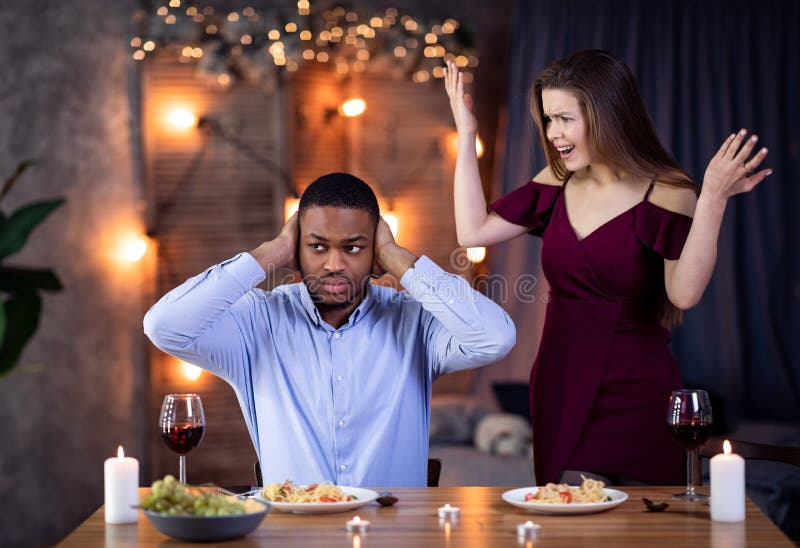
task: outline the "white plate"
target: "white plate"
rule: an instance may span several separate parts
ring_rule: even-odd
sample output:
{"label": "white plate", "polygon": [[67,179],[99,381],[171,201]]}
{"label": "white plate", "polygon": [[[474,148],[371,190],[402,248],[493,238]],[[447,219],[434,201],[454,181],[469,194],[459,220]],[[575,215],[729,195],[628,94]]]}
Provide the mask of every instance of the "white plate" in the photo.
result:
{"label": "white plate", "polygon": [[292,513],[303,514],[322,514],[342,512],[356,509],[373,501],[379,496],[377,492],[367,489],[354,487],[338,486],[345,494],[355,497],[355,500],[339,502],[311,503],[294,503],[270,501],[264,498],[260,491],[256,496],[257,499],[271,504],[274,510]]}
{"label": "white plate", "polygon": [[539,501],[525,501],[525,495],[531,493],[536,493],[540,487],[527,487],[506,491],[501,497],[508,503],[535,513],[550,514],[584,514],[604,511],[617,506],[621,504],[628,499],[627,493],[613,489],[604,488],[603,492],[612,499],[609,501],[593,503],[546,503]]}

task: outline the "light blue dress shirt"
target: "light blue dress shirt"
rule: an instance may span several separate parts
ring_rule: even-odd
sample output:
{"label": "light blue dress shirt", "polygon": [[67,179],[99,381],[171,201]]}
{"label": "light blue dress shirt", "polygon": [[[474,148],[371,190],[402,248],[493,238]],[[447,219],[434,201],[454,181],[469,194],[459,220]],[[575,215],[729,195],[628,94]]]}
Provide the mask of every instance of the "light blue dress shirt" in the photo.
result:
{"label": "light blue dress shirt", "polygon": [[347,323],[337,330],[322,320],[303,283],[283,285],[268,293],[255,287],[266,275],[252,255],[245,252],[186,281],[158,301],[144,317],[145,333],[159,349],[197,365],[225,379],[234,388],[261,464],[264,483],[289,480],[302,484],[326,480],[349,486],[426,486],[431,386],[441,374],[485,365],[504,357],[515,343],[515,327],[509,316],[496,304],[471,288],[463,278],[445,272],[423,255],[400,279],[408,293],[373,284]]}

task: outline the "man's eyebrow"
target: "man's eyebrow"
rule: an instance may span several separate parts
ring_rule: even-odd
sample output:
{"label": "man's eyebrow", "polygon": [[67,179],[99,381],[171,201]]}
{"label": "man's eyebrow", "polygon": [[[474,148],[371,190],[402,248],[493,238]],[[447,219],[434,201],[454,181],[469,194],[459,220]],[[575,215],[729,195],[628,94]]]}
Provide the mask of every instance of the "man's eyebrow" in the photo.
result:
{"label": "man's eyebrow", "polygon": [[[363,241],[367,241],[366,236],[361,235],[357,235],[349,238],[342,239],[341,242],[346,243],[353,243]],[[305,238],[309,238],[327,242],[330,241],[329,239],[314,233],[309,233]]]}

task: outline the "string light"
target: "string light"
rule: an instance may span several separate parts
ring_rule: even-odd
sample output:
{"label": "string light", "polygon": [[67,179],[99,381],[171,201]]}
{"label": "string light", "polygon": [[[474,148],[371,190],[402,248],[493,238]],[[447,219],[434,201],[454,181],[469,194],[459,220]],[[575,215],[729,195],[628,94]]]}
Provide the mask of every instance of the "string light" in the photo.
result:
{"label": "string light", "polygon": [[[140,61],[157,48],[164,51],[176,51],[179,62],[189,63],[204,56],[204,50],[197,42],[196,31],[204,32],[205,56],[222,57],[202,64],[204,78],[208,80],[208,66],[227,66],[228,78],[267,78],[268,72],[252,66],[272,61],[275,66],[294,73],[305,62],[327,63],[335,59],[332,65],[339,74],[365,71],[369,61],[380,60],[375,66],[376,72],[384,72],[395,78],[408,73],[414,82],[425,83],[443,76],[440,59],[453,59],[459,68],[477,67],[478,59],[463,41],[463,34],[455,32],[461,24],[452,17],[440,22],[421,23],[410,15],[399,15],[396,8],[387,8],[381,13],[365,14],[339,6],[318,12],[319,22],[312,19],[309,0],[296,1],[298,16],[280,9],[263,15],[250,6],[238,10],[217,14],[212,6],[186,6],[182,0],[164,0],[169,5],[156,7],[149,17],[158,20],[140,24],[138,35],[130,39],[133,59]],[[291,41],[280,51],[269,49],[271,56],[245,55],[263,47],[265,41],[278,42],[284,34],[296,34],[300,40]],[[421,62],[416,61],[419,54],[412,55],[421,43],[425,47]],[[400,65],[399,71],[385,63],[386,55]],[[408,59],[413,57],[417,65],[410,72]],[[470,82],[473,75],[463,71],[465,82]],[[248,25],[234,25],[245,18]],[[166,30],[163,25],[175,25],[174,29]],[[257,28],[258,23],[268,28]]]}

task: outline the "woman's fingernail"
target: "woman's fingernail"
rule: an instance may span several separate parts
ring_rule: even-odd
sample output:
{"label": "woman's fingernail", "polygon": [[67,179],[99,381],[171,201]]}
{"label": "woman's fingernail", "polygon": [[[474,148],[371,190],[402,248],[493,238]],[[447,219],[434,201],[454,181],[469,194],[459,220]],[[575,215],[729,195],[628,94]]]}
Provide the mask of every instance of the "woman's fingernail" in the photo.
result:
{"label": "woman's fingernail", "polygon": [[746,135],[747,132],[746,129],[741,129],[739,133],[740,136],[742,136]]}
{"label": "woman's fingernail", "polygon": [[773,172],[772,170],[768,170],[766,174],[768,176],[772,174]]}
{"label": "woman's fingernail", "polygon": [[762,153],[760,154],[766,155],[768,151],[769,150],[765,147],[766,148],[762,148],[760,152]]}
{"label": "woman's fingernail", "polygon": [[754,142],[756,142],[758,139],[759,138],[755,135],[751,137],[751,141]]}

